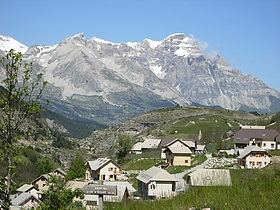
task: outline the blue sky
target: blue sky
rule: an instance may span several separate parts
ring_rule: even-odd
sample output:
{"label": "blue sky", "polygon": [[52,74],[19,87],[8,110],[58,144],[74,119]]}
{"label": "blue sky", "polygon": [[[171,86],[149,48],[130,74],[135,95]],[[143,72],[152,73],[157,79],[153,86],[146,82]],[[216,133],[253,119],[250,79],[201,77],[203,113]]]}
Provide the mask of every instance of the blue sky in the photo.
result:
{"label": "blue sky", "polygon": [[173,33],[184,33],[188,36],[192,34],[197,39],[208,43],[207,53],[216,51],[227,60],[231,66],[243,72],[260,78],[271,87],[280,91],[280,0],[23,0],[0,0],[0,34],[10,36],[28,46],[37,44],[42,45],[54,45],[66,38],[82,32],[88,40],[94,36],[102,39],[118,43],[122,43],[130,41],[140,41],[146,38],[154,40],[161,40]]}

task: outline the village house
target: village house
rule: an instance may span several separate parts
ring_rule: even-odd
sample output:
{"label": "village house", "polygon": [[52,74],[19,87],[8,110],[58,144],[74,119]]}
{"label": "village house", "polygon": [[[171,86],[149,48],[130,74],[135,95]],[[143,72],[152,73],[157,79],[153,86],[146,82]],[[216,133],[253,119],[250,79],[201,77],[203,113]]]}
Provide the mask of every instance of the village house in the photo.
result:
{"label": "village house", "polygon": [[43,199],[43,196],[44,192],[48,190],[47,181],[53,176],[55,176],[61,179],[65,179],[65,178],[67,174],[60,168],[58,168],[53,171],[49,173],[41,175],[31,182],[32,185],[36,186],[36,187],[39,191],[37,192],[38,196],[39,199]]}
{"label": "village house", "polygon": [[17,192],[17,196],[18,196],[23,193],[28,193],[32,194],[38,198],[38,190],[39,192],[38,188],[35,187],[35,186],[27,184],[25,184],[23,185],[16,190]]}
{"label": "village house", "polygon": [[[86,181],[88,182],[80,181],[71,181],[67,182],[66,187],[67,189],[71,189],[72,191],[78,188],[82,190],[87,187],[93,185],[100,185],[102,182],[102,185],[109,186],[116,186],[116,195],[103,195],[103,202],[119,202],[128,203],[131,198],[136,190],[129,182],[123,181],[102,181],[100,184],[100,181],[95,181],[97,182],[91,181]],[[89,210],[92,209],[96,209],[97,206],[99,206],[99,202],[98,195],[94,194],[90,195],[91,194],[85,194],[83,199],[78,198],[74,198],[73,202],[74,201],[80,201],[82,202],[84,207]]]}
{"label": "village house", "polygon": [[130,152],[130,153],[135,154],[142,154],[142,146],[143,142],[136,142],[138,143],[134,144]]}
{"label": "village house", "polygon": [[247,127],[243,127],[235,133],[234,140],[234,148],[237,150],[241,151],[246,147],[250,145],[255,145],[264,149],[269,150],[275,150],[280,149],[280,134],[277,130],[271,129],[267,129],[266,130],[264,126],[245,126]]}
{"label": "village house", "polygon": [[19,209],[17,210],[26,209],[35,209],[39,207],[41,201],[34,195],[32,193],[28,193],[24,192],[11,201],[11,205],[10,209],[13,210]]}
{"label": "village house", "polygon": [[195,153],[198,154],[206,154],[207,153],[207,149],[206,145],[197,145],[196,150],[195,148]]}
{"label": "village house", "polygon": [[144,142],[138,142],[132,146],[131,153],[137,154],[141,154],[142,152],[154,150],[158,149],[159,145],[160,145],[161,139],[153,139],[147,138],[149,139],[145,139]]}
{"label": "village house", "polygon": [[86,164],[85,180],[97,180],[114,181],[118,178],[116,177],[122,174],[121,173],[120,166],[114,161],[110,159],[104,158],[99,158],[93,161],[88,161]]}
{"label": "village house", "polygon": [[190,166],[191,164],[191,157],[192,153],[188,147],[167,147],[164,151],[165,154],[166,152],[166,161],[169,165],[176,166]]}
{"label": "village house", "polygon": [[166,159],[166,153],[163,152],[166,148],[171,146],[172,145],[178,146],[177,145],[172,143],[179,141],[180,141],[184,143],[184,145],[185,145],[190,149],[192,153],[194,153],[197,145],[196,144],[196,140],[189,138],[181,138],[183,139],[175,138],[163,138],[161,141],[160,145],[159,146],[161,149],[161,159]]}
{"label": "village house", "polygon": [[154,166],[138,175],[136,178],[138,181],[138,195],[144,199],[152,199],[167,198],[175,195],[176,194],[175,190],[177,179],[172,175],[163,169]]}
{"label": "village house", "polygon": [[254,145],[249,145],[251,146],[246,147],[242,153],[237,157],[238,167],[245,168],[262,168],[266,166],[270,163],[270,159],[271,155],[264,149]]}
{"label": "village house", "polygon": [[191,159],[192,151],[191,151],[186,143],[180,139],[174,139],[173,141],[166,145],[165,149],[161,152],[165,153],[165,157],[166,161],[169,165],[173,165],[176,166],[181,165],[190,166],[191,164]]}
{"label": "village house", "polygon": [[229,170],[221,169],[198,169],[188,174],[187,183],[188,185],[189,183],[189,187],[204,186],[231,186],[232,184],[230,173],[230,171]]}
{"label": "village house", "polygon": [[[103,195],[103,202],[117,202],[128,203],[136,190],[130,183],[126,182],[118,182],[120,181],[112,182],[108,182],[104,181],[103,184],[103,185],[112,186],[116,186],[117,192],[117,194],[115,195]],[[88,210],[93,209],[100,205],[99,202],[98,195],[85,195],[84,199],[83,200],[83,204]]]}

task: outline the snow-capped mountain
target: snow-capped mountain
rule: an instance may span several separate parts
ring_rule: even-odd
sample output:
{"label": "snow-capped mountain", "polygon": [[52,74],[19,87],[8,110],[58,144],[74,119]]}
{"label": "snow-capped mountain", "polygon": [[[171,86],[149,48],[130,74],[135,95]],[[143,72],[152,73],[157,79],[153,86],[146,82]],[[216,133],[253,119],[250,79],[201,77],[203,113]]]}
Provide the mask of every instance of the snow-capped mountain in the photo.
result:
{"label": "snow-capped mountain", "polygon": [[27,51],[28,47],[22,44],[16,40],[8,36],[4,36],[0,35],[0,50],[5,51],[3,52],[7,52],[11,49],[13,49],[17,52],[25,53]]}
{"label": "snow-capped mountain", "polygon": [[[210,106],[220,106],[227,109],[250,111],[272,112],[280,110],[280,93],[270,88],[258,78],[243,73],[230,67],[220,55],[216,54],[211,56],[203,54],[200,44],[193,37],[189,37],[184,34],[173,34],[160,41],[145,39],[140,42],[132,42],[117,44],[94,37],[87,40],[82,33],[66,39],[54,46],[31,46],[24,54],[24,59],[33,61],[35,70],[43,73],[44,77],[49,83],[45,93],[51,102],[51,109],[72,118],[82,118],[93,119],[99,122],[112,125],[147,111],[157,108],[179,105],[186,106],[193,104],[198,104]],[[5,37],[1,36],[0,43],[0,50],[6,52],[9,47],[4,48],[2,43]]]}

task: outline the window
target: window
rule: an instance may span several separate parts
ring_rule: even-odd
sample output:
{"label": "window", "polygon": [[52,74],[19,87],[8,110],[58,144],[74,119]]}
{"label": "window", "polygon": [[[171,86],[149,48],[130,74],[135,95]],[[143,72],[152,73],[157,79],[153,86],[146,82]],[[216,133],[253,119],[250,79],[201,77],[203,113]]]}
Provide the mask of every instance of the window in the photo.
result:
{"label": "window", "polygon": [[237,140],[242,140],[239,138],[237,138]]}
{"label": "window", "polygon": [[248,140],[248,138],[243,138],[243,140]]}
{"label": "window", "polygon": [[265,137],[266,135],[267,134],[262,134],[262,137]]}
{"label": "window", "polygon": [[112,171],[113,169],[113,167],[109,167],[108,170],[108,171]]}
{"label": "window", "polygon": [[271,146],[271,148],[274,148],[274,143],[272,143]]}
{"label": "window", "polygon": [[185,163],[188,163],[188,160],[185,160]]}
{"label": "window", "polygon": [[263,147],[266,147],[266,143],[263,143]]}
{"label": "window", "polygon": [[150,187],[150,189],[155,189],[155,184],[151,184]]}

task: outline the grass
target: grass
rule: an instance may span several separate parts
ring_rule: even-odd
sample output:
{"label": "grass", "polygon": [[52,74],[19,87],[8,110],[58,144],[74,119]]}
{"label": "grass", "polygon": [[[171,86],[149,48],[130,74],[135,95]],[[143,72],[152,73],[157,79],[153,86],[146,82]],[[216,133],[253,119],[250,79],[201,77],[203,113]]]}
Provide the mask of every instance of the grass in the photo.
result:
{"label": "grass", "polygon": [[176,135],[189,134],[198,134],[202,127],[204,130],[216,128],[217,126],[221,128],[221,130],[226,131],[229,129],[228,125],[226,124],[226,120],[221,117],[222,116],[216,116],[208,115],[206,116],[196,116],[192,117],[184,118],[183,119],[174,121],[172,126],[170,127],[169,132],[175,136],[175,130],[176,132],[177,130]]}
{"label": "grass", "polygon": [[270,154],[274,156],[280,156],[280,150],[273,150],[269,151]]}
{"label": "grass", "polygon": [[161,162],[161,160],[159,159],[152,158],[148,158],[146,159],[135,159],[128,162],[121,167],[122,170],[146,170],[155,165]]}
{"label": "grass", "polygon": [[106,204],[104,209],[113,209],[118,210],[127,209],[131,210],[146,209],[144,210],[152,209],[163,210],[170,209],[187,210],[191,208],[198,209],[209,208],[215,210],[234,210],[238,209],[257,210],[267,209],[274,210],[278,210],[280,206],[279,202],[280,184],[280,166],[276,167],[266,168],[258,170],[246,169],[231,170],[232,186],[228,187],[219,186],[207,187],[202,187],[192,188],[191,190],[167,200],[143,201],[131,201],[128,204],[124,205],[120,203],[110,204]]}
{"label": "grass", "polygon": [[157,158],[143,158],[139,159],[135,158],[137,159],[131,160],[122,165],[121,170],[126,170],[124,171],[133,170],[146,170],[155,165],[161,162],[161,159]]}
{"label": "grass", "polygon": [[207,158],[205,155],[196,155],[196,156],[192,158],[191,162],[191,166],[169,166],[167,169],[167,171],[171,174],[180,173],[185,171],[186,170],[196,166],[197,165],[198,165],[204,162]]}

